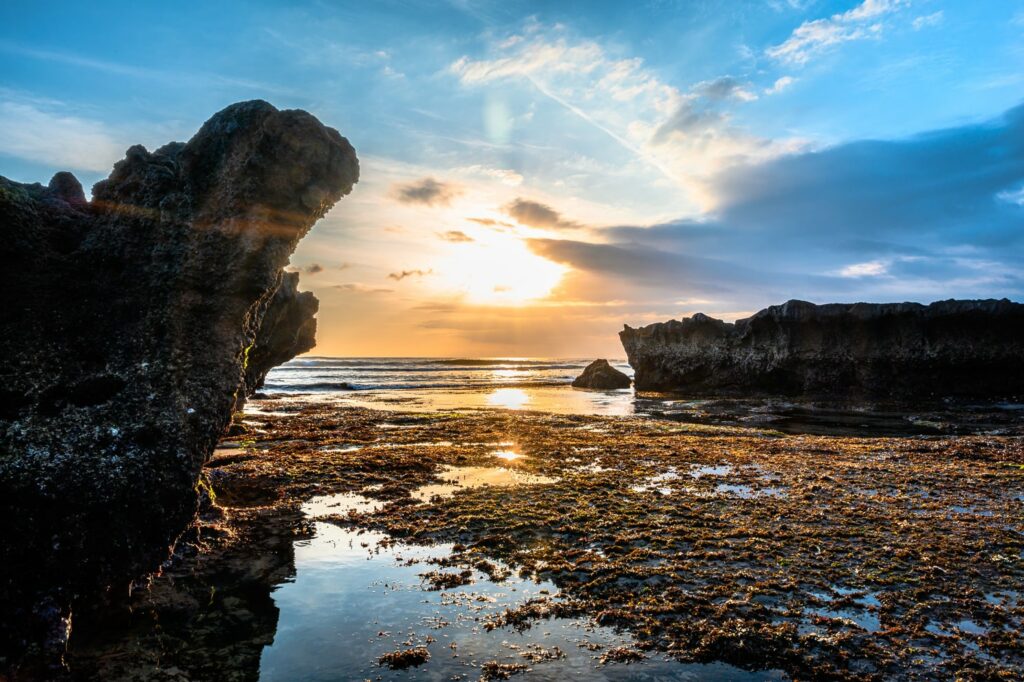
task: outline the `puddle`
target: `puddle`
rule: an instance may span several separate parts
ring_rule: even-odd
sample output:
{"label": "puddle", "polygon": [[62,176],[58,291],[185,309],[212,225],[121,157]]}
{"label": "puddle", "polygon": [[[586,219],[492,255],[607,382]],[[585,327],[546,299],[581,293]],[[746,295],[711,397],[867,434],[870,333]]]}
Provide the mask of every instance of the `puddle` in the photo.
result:
{"label": "puddle", "polygon": [[785,491],[780,488],[769,487],[761,488],[753,488],[752,486],[740,484],[718,484],[715,489],[715,493],[731,495],[744,499],[751,499],[759,497],[781,497],[785,495]]}
{"label": "puddle", "polygon": [[435,497],[450,497],[461,489],[465,489],[486,486],[511,486],[556,483],[558,479],[502,467],[464,467],[448,466],[443,469],[439,476],[443,482],[422,486],[412,492],[412,498],[426,502]]}
{"label": "puddle", "polygon": [[494,456],[507,461],[513,461],[522,458],[524,455],[513,450],[502,449],[504,450],[497,450],[491,453]]}
{"label": "puddle", "polygon": [[301,509],[303,513],[312,518],[320,518],[335,515],[346,516],[349,512],[366,513],[375,512],[384,506],[382,502],[376,501],[355,493],[338,493],[340,494],[327,495],[314,497],[302,504]]}
{"label": "puddle", "polygon": [[732,465],[703,465],[691,464],[689,474],[692,478],[697,479],[706,476],[723,476],[728,475],[734,471]]}
{"label": "puddle", "polygon": [[[451,545],[423,547],[394,544],[378,532],[360,532],[317,522],[315,538],[295,543],[296,576],[272,592],[280,615],[274,641],[261,651],[260,681],[317,682],[357,679],[404,680],[478,680],[485,662],[526,665],[530,668],[512,679],[537,680],[783,680],[782,674],[776,671],[749,673],[725,664],[683,664],[656,654],[640,663],[600,663],[600,655],[611,648],[633,646],[630,636],[580,620],[562,619],[541,620],[521,633],[507,627],[487,631],[484,621],[529,600],[558,594],[555,585],[512,576],[497,585],[480,572],[473,570],[472,583],[438,591],[428,589],[421,575],[437,567],[428,561],[448,556]],[[421,666],[393,671],[377,664],[383,654],[423,646],[431,654]]]}
{"label": "puddle", "polygon": [[345,453],[356,452],[364,449],[364,446],[356,445],[351,445],[347,446],[332,446],[322,447],[320,451],[335,453]]}
{"label": "puddle", "polygon": [[670,487],[662,484],[679,479],[680,476],[674,467],[669,467],[666,471],[661,474],[649,477],[641,484],[630,487],[635,492],[644,492],[653,490],[658,492],[663,495],[670,495],[674,490]]}

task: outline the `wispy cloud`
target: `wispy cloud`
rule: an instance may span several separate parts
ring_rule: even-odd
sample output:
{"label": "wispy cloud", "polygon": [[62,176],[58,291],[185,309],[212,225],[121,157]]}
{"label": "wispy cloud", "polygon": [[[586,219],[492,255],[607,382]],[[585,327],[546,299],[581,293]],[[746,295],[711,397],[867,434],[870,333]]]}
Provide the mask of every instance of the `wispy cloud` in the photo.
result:
{"label": "wispy cloud", "polygon": [[346,292],[365,294],[373,294],[394,293],[393,289],[374,286],[356,282],[357,283],[347,283],[332,285],[330,288]]}
{"label": "wispy cloud", "polygon": [[766,159],[793,149],[795,141],[764,140],[734,125],[729,110],[759,98],[753,86],[740,77],[728,76],[702,81],[682,89],[665,81],[640,58],[619,56],[596,41],[571,38],[564,29],[534,25],[516,40],[494,39],[489,59],[475,59],[465,56],[450,64],[449,70],[463,85],[475,87],[520,82],[556,102],[568,112],[604,134],[647,166],[698,196],[707,177],[728,165]]}
{"label": "wispy cloud", "polygon": [[803,65],[819,54],[830,48],[843,43],[877,37],[885,28],[884,17],[895,12],[909,4],[909,0],[865,0],[860,4],[845,12],[834,14],[831,17],[806,21],[796,28],[787,40],[766,50],[769,57],[792,64]]}
{"label": "wispy cloud", "polygon": [[796,78],[789,76],[782,76],[775,81],[772,86],[764,90],[765,95],[772,95],[779,94],[793,85],[797,80]]}
{"label": "wispy cloud", "polygon": [[880,276],[886,274],[888,270],[888,265],[885,261],[876,260],[859,263],[851,264],[840,269],[838,273],[841,277],[851,278],[872,277]]}
{"label": "wispy cloud", "polygon": [[392,187],[392,196],[399,202],[409,204],[422,204],[430,206],[446,206],[450,204],[451,200],[462,193],[461,188],[451,183],[442,182],[431,177],[427,177],[410,183],[397,184]]}
{"label": "wispy cloud", "polygon": [[438,233],[438,237],[445,241],[456,243],[466,243],[476,241],[470,236],[460,230],[449,230],[444,232]]}
{"label": "wispy cloud", "polygon": [[91,70],[119,76],[157,81],[182,87],[227,87],[279,95],[302,95],[299,91],[271,83],[213,73],[198,71],[172,71],[142,67],[137,65],[92,58],[69,52],[36,48],[0,40],[0,51],[6,52],[33,59],[58,63],[77,68]]}
{"label": "wispy cloud", "polygon": [[918,31],[925,28],[938,26],[942,24],[944,20],[944,10],[940,10],[930,14],[919,16],[912,21],[912,25],[913,29]]}
{"label": "wispy cloud", "polygon": [[388,278],[398,281],[411,277],[421,277],[433,274],[433,269],[412,269],[410,270],[404,270],[397,272],[393,272],[388,275]]}
{"label": "wispy cloud", "polygon": [[118,139],[117,135],[107,124],[70,114],[66,107],[57,104],[6,99],[0,101],[0,153],[63,169],[95,171],[108,171],[121,156],[128,145]]}
{"label": "wispy cloud", "polygon": [[477,164],[459,168],[454,170],[458,172],[482,176],[500,181],[502,184],[513,187],[521,185],[524,179],[521,174],[511,169],[493,168]]}

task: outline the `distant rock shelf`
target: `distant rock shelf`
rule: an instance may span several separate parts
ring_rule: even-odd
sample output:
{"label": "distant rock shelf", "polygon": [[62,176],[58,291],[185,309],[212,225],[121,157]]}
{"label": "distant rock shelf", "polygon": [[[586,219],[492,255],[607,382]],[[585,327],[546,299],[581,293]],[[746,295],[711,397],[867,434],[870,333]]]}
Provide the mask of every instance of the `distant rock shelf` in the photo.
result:
{"label": "distant rock shelf", "polygon": [[47,187],[0,179],[0,253],[5,268],[0,307],[0,514],[6,521],[0,543],[0,610],[6,614],[0,627],[0,660],[6,651],[57,661],[70,630],[71,610],[78,600],[107,590],[123,594],[131,581],[159,567],[191,523],[208,488],[200,475],[240,395],[256,389],[271,366],[312,347],[317,303],[311,294],[297,293],[297,277],[282,271],[299,240],[359,179],[356,152],[344,137],[302,110],[279,110],[264,101],[235,103],[210,118],[188,143],[172,142],[152,152],[133,145],[108,178],[95,185],[91,202],[71,173],[58,173]]}
{"label": "distant rock shelf", "polygon": [[845,400],[906,400],[959,398],[1009,398],[1024,395],[1024,305],[1004,299],[944,301],[926,305],[915,303],[877,304],[862,303],[817,305],[795,299],[760,311],[751,317],[729,323],[698,313],[692,317],[623,330],[619,336],[635,373],[634,384],[639,391],[682,391],[697,395],[778,395]]}

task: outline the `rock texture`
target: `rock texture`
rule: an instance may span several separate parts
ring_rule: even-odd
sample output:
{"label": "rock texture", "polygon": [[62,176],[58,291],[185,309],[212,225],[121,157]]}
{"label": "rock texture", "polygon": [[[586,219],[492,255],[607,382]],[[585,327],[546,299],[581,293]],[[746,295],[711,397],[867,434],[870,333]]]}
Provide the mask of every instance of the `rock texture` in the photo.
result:
{"label": "rock texture", "polygon": [[598,359],[588,365],[581,374],[572,383],[572,387],[590,389],[616,389],[629,388],[632,380],[625,374],[611,366],[606,359]]}
{"label": "rock texture", "polygon": [[772,394],[847,399],[1001,398],[1024,395],[1024,305],[1005,300],[948,300],[925,305],[915,303],[818,305],[796,300],[767,308],[733,325],[704,315],[633,329],[627,326],[619,335],[635,373],[635,385],[638,390],[660,391],[673,390],[712,395]]}
{"label": "rock texture", "polygon": [[271,369],[315,347],[316,343],[315,337],[317,324],[315,316],[319,308],[319,302],[312,292],[298,292],[299,273],[295,272],[284,272],[280,283],[264,314],[253,345],[244,360],[245,371],[244,380],[244,396],[249,397],[263,385],[267,374]]}
{"label": "rock texture", "polygon": [[[262,100],[235,104],[213,116],[188,143],[171,143],[153,152],[135,145],[95,189],[90,203],[72,175],[59,172],[48,186],[19,184],[0,178],[0,254],[5,274],[0,299],[0,520],[1,649],[61,646],[76,598],[112,586],[118,589],[161,564],[178,536],[192,523],[202,488],[201,469],[228,422],[263,315],[282,280],[282,269],[298,241],[359,178],[355,151],[345,138],[304,111],[280,111]],[[11,626],[20,620],[39,626],[32,634]]]}

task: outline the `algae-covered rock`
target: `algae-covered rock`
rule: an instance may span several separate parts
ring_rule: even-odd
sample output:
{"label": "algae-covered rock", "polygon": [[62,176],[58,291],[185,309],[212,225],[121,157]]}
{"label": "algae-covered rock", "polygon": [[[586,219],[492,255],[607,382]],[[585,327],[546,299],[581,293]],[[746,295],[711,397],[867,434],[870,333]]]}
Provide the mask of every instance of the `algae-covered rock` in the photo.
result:
{"label": "algae-covered rock", "polygon": [[196,513],[201,468],[227,424],[243,378],[245,361],[295,244],[359,178],[355,151],[345,138],[304,111],[280,111],[264,101],[234,104],[213,116],[188,143],[171,143],[153,152],[136,145],[93,190],[93,201],[87,203],[74,176],[60,172],[48,186],[19,184],[0,177],[0,256],[6,271],[0,295],[0,513],[4,527],[0,537],[0,648],[23,654],[34,646],[59,646],[60,640],[23,630],[33,620],[43,630],[67,619],[75,599],[112,586],[118,589],[159,566]]}

